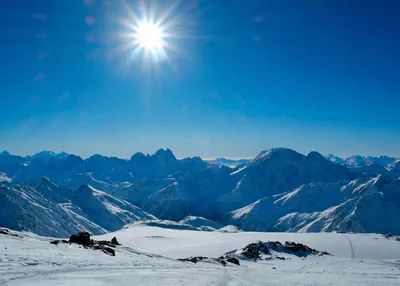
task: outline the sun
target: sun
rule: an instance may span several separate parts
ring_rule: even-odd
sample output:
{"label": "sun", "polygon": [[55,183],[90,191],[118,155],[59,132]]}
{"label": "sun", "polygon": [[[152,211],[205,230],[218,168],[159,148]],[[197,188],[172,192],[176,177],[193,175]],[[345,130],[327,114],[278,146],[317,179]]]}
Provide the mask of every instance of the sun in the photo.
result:
{"label": "sun", "polygon": [[129,58],[125,59],[123,65],[126,66],[132,63],[136,63],[141,59],[144,67],[164,67],[163,63],[171,64],[173,58],[182,50],[178,47],[186,37],[186,25],[187,21],[186,16],[180,12],[181,8],[180,0],[172,0],[168,4],[156,5],[151,1],[139,1],[139,5],[130,6],[123,0],[121,0],[126,16],[118,16],[119,28],[120,29],[117,33],[120,41],[116,41],[119,45],[113,50],[112,55],[128,53]]}
{"label": "sun", "polygon": [[164,37],[165,37],[164,33],[163,28],[154,23],[147,21],[141,21],[137,26],[135,30],[134,38],[137,44],[142,48],[153,53],[162,51],[164,48]]}

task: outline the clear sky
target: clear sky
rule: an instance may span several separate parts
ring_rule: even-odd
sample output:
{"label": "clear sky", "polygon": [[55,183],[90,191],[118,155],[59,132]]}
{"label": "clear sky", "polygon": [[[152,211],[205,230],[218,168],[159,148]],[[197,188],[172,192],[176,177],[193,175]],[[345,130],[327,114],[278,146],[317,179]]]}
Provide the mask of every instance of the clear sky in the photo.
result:
{"label": "clear sky", "polygon": [[[222,156],[235,158],[254,156],[264,149],[281,146],[291,148],[303,153],[313,150],[345,156],[350,154],[400,156],[400,1],[394,0],[217,0],[163,1],[140,1],[100,0],[2,0],[0,4],[0,149],[19,154],[31,154],[43,150],[64,151],[86,156],[96,153],[125,157],[139,151],[152,153],[159,148],[171,148],[177,157],[200,156],[207,158]],[[140,16],[144,7],[156,20],[170,12],[164,20],[169,48],[161,60],[133,52],[131,33],[125,24],[135,22],[133,14]]]}

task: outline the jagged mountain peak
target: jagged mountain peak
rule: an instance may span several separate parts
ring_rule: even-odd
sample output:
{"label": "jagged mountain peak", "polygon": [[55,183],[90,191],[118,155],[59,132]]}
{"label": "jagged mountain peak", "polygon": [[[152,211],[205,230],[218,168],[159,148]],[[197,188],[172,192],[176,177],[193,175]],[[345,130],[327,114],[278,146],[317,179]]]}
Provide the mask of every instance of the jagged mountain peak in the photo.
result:
{"label": "jagged mountain peak", "polygon": [[166,159],[167,161],[176,160],[176,158],[172,151],[168,148],[166,149],[160,148],[162,149],[157,150],[155,154],[152,156],[158,157],[162,157]]}

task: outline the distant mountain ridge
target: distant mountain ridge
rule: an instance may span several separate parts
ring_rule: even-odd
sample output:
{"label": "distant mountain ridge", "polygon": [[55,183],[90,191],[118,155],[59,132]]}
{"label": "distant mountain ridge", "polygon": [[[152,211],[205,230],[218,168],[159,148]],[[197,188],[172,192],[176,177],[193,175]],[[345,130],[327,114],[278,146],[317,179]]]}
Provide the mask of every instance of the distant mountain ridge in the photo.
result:
{"label": "distant mountain ridge", "polygon": [[388,167],[399,159],[399,158],[383,155],[378,157],[370,156],[365,156],[355,155],[345,158],[344,158],[330,154],[329,154],[325,156],[325,158],[334,163],[348,166],[353,167],[364,167],[370,165],[377,164],[386,167]]}
{"label": "distant mountain ridge", "polygon": [[[136,152],[129,160],[95,155],[85,159],[78,156],[44,152],[37,156],[22,157],[11,155],[6,152],[0,153],[0,198],[0,226],[60,236],[74,231],[78,228],[98,233],[121,228],[124,224],[150,218],[163,220],[184,221],[195,224],[200,223],[208,226],[232,225],[247,231],[323,231],[386,232],[400,234],[400,224],[394,219],[400,217],[400,160],[388,157],[351,157],[352,166],[332,155],[327,158],[315,151],[305,155],[286,148],[272,148],[261,152],[253,159],[235,167],[203,161],[200,157],[177,159],[170,149],[161,149],[151,156]],[[387,166],[378,164],[393,162]]]}

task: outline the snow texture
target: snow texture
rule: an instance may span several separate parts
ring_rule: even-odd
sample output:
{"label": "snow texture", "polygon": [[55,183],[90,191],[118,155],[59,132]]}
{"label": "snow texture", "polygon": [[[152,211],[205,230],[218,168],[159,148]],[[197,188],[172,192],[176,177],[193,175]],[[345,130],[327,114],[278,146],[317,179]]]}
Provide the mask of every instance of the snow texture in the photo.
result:
{"label": "snow texture", "polygon": [[[236,233],[204,232],[184,230],[176,230],[138,225],[96,238],[102,239],[116,236],[122,245],[117,247],[115,258],[100,252],[70,244],[51,245],[49,239],[26,233],[15,233],[18,237],[0,234],[0,243],[3,249],[0,259],[0,285],[11,285],[189,285],[397,285],[400,277],[399,261],[400,253],[399,242],[387,239],[380,235],[319,233],[315,234],[289,233]],[[220,263],[204,262],[193,263],[176,261],[177,258],[201,255],[215,257],[239,249],[257,240],[267,241],[271,240],[283,242],[289,240],[303,243],[313,248],[330,252],[334,256],[310,256],[303,258],[292,255],[284,255],[286,260],[262,260],[257,262],[242,260],[240,266],[229,263],[225,268]]]}

